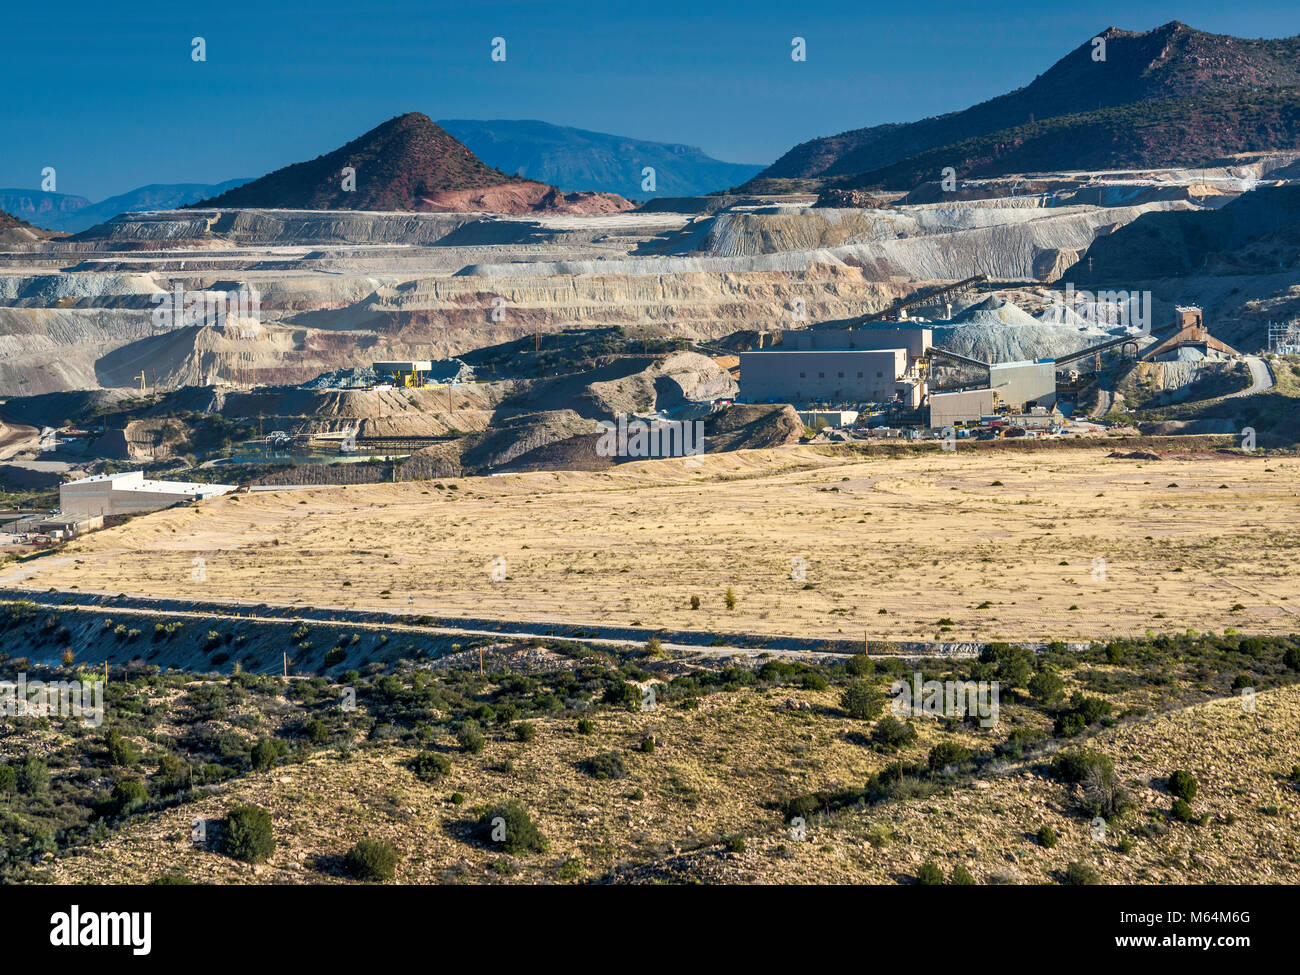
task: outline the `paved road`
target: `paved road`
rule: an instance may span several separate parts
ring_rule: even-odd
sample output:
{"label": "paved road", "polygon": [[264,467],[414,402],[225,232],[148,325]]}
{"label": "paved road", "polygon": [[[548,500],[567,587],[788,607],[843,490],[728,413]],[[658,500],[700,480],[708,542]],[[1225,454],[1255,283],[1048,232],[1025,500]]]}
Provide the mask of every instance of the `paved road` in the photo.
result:
{"label": "paved road", "polygon": [[1268,390],[1274,386],[1274,379],[1270,368],[1265,360],[1258,356],[1243,356],[1243,360],[1249,368],[1252,375],[1252,385],[1247,389],[1224,398],[1234,398],[1247,396]]}

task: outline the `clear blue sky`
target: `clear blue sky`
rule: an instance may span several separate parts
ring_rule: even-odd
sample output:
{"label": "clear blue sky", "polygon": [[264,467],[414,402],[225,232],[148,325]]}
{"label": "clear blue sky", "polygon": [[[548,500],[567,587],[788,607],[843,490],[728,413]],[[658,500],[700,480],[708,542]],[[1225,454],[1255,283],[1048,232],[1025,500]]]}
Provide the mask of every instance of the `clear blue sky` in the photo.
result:
{"label": "clear blue sky", "polygon": [[[55,4],[11,3],[0,17],[0,61],[9,80],[0,107],[0,186],[36,188],[44,165],[57,167],[59,191],[99,199],[149,182],[212,182],[261,173],[329,151],[393,115],[416,110],[438,118],[531,118],[653,140],[693,144],[726,161],[768,163],[799,141],[871,124],[909,120],[961,108],[1027,83],[1065,53],[1110,25],[1141,31],[1177,19],[1203,30],[1252,37],[1300,35],[1300,5],[1258,0],[1162,2],[919,0],[911,3],[666,0],[587,2],[416,2],[355,0],[95,3],[72,0]],[[197,34],[207,39],[207,63],[192,63],[190,40]],[[489,58],[492,37],[506,37],[507,60],[497,64]],[[807,38],[807,62],[790,60],[791,37]]]}

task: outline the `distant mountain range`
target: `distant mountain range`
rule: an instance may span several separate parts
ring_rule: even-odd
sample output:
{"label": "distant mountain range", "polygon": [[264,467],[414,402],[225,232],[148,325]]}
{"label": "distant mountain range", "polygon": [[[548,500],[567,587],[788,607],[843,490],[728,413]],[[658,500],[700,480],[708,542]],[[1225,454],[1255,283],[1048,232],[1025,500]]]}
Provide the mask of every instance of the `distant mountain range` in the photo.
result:
{"label": "distant mountain range", "polygon": [[960,111],[908,123],[897,123],[854,130],[797,145],[747,185],[750,190],[772,190],[809,180],[840,187],[906,189],[922,178],[937,180],[940,168],[952,166],[960,178],[1068,168],[1119,168],[1202,163],[1231,153],[1300,146],[1294,121],[1300,101],[1300,38],[1248,39],[1205,33],[1174,21],[1144,34],[1109,28],[1098,36],[1104,44],[1104,60],[1093,58],[1102,47],[1091,38],[1023,88]]}
{"label": "distant mountain range", "polygon": [[550,212],[605,212],[629,209],[628,201],[610,194],[565,193],[555,187],[487,166],[473,152],[422,113],[408,113],[389,120],[343,146],[313,160],[293,164],[197,204],[203,207],[372,210],[433,212],[478,210],[507,213]]}
{"label": "distant mountain range", "polygon": [[23,189],[0,189],[0,210],[40,227],[52,230],[75,233],[100,224],[124,212],[175,209],[241,185],[247,179],[235,179],[218,184],[187,183],[183,184],[151,184],[93,203],[82,196]]}
{"label": "distant mountain range", "polygon": [[[574,191],[612,192],[631,199],[645,200],[653,197],[699,195],[739,186],[760,172],[763,166],[718,161],[693,146],[648,141],[530,120],[476,120],[452,119],[437,123],[487,164],[507,172]],[[655,190],[643,189],[645,167],[654,168]]]}

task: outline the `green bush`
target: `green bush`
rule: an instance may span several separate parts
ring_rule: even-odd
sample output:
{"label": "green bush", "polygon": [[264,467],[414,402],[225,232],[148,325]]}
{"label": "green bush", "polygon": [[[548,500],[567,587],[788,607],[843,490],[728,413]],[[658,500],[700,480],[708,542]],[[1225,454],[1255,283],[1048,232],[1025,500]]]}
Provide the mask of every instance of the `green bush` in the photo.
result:
{"label": "green bush", "polygon": [[324,666],[328,668],[336,665],[342,662],[347,656],[346,651],[341,647],[336,646],[327,651],[324,658]]}
{"label": "green bush", "polygon": [[1045,666],[1029,680],[1027,689],[1032,698],[1041,705],[1051,704],[1060,698],[1064,690],[1064,684],[1053,667]]}
{"label": "green bush", "polygon": [[1188,772],[1182,769],[1173,771],[1168,780],[1168,789],[1171,795],[1190,802],[1196,797],[1198,786],[1197,780]]}
{"label": "green bush", "polygon": [[112,790],[108,804],[109,810],[112,815],[127,815],[144,805],[148,799],[148,793],[143,783],[135,779],[127,779],[117,783]]}
{"label": "green bush", "polygon": [[917,882],[922,885],[942,885],[944,882],[944,878],[941,868],[931,860],[927,860],[918,870],[917,878]]}
{"label": "green bush", "polygon": [[277,740],[268,738],[256,742],[250,752],[250,761],[254,771],[266,771],[273,767],[281,757],[283,746]]}
{"label": "green bush", "polygon": [[110,729],[105,735],[104,741],[110,765],[126,767],[133,766],[139,762],[140,756],[138,749],[115,729]]}
{"label": "green bush", "polygon": [[434,752],[423,751],[414,756],[409,763],[409,767],[419,780],[430,783],[435,782],[450,772],[451,764],[447,758]]}
{"label": "green bush", "polygon": [[585,735],[589,735],[593,733],[595,728],[594,722],[586,718],[580,718],[576,725],[576,730],[578,734]]}
{"label": "green bush", "polygon": [[33,756],[29,756],[16,768],[16,782],[19,793],[30,796],[41,796],[48,792],[50,779],[48,767],[44,761]]}
{"label": "green bush", "polygon": [[1190,823],[1197,822],[1198,818],[1191,806],[1184,798],[1175,798],[1172,804],[1171,812],[1172,818],[1185,823]]}
{"label": "green bush", "polygon": [[621,754],[614,751],[606,751],[598,754],[588,759],[582,764],[582,770],[598,780],[619,779],[625,777],[627,773]]}
{"label": "green bush", "polygon": [[271,856],[276,846],[271,817],[268,811],[255,805],[246,804],[233,807],[229,810],[223,833],[223,851],[235,859],[254,864],[263,862]]}
{"label": "green bush", "polygon": [[344,859],[344,868],[354,878],[368,882],[382,882],[394,879],[398,855],[392,844],[382,841],[367,839],[361,839],[349,850]]}
{"label": "green bush", "polygon": [[861,720],[873,720],[881,714],[885,705],[885,698],[882,692],[872,683],[864,679],[859,679],[851,682],[842,693],[840,701],[842,707],[851,717]]}
{"label": "green bush", "polygon": [[977,882],[968,869],[963,865],[957,865],[951,874],[949,880],[949,885],[977,885]]}
{"label": "green bush", "polygon": [[462,722],[457,731],[456,736],[458,743],[465,752],[472,754],[482,753],[484,746],[484,737],[477,721],[471,718]]}
{"label": "green bush", "polygon": [[900,748],[913,744],[917,739],[917,734],[910,722],[904,722],[891,715],[885,715],[877,724],[872,732],[871,739],[874,745],[881,751],[895,751]]}
{"label": "green bush", "polygon": [[844,669],[847,674],[860,677],[869,676],[874,673],[875,665],[871,657],[864,653],[855,653],[844,663]]}
{"label": "green bush", "polygon": [[1037,841],[1042,847],[1050,849],[1056,847],[1058,840],[1057,834],[1049,825],[1043,825],[1037,832],[1036,837]]}
{"label": "green bush", "polygon": [[1091,770],[1099,768],[1114,775],[1113,763],[1110,757],[1098,752],[1085,749],[1072,749],[1059,751],[1052,759],[1051,770],[1053,775],[1062,781],[1072,783],[1082,782]]}
{"label": "green bush", "polygon": [[1100,877],[1096,870],[1090,866],[1079,861],[1073,861],[1068,865],[1064,882],[1068,885],[1097,885],[1101,883]]}
{"label": "green bush", "polygon": [[510,800],[494,806],[487,810],[478,821],[477,831],[479,839],[490,846],[501,848],[510,855],[519,855],[534,852],[545,852],[549,845],[533,821],[525,806],[518,800]]}
{"label": "green bush", "polygon": [[537,730],[535,725],[530,722],[519,722],[514,728],[514,733],[517,741],[526,743],[534,740],[537,735]]}
{"label": "green bush", "polygon": [[933,747],[929,752],[927,764],[931,770],[936,771],[952,766],[958,766],[970,758],[970,750],[956,742],[944,741]]}

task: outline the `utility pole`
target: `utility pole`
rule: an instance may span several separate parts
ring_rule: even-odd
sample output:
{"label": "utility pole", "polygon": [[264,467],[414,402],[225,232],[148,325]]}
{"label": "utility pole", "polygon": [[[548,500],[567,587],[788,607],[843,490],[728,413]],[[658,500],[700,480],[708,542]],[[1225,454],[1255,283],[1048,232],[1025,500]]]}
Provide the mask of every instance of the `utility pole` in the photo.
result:
{"label": "utility pole", "polygon": [[287,682],[287,651],[282,651],[283,661],[283,677]]}

